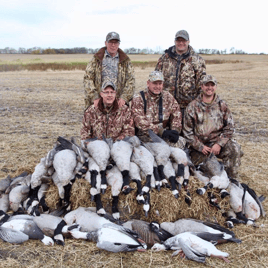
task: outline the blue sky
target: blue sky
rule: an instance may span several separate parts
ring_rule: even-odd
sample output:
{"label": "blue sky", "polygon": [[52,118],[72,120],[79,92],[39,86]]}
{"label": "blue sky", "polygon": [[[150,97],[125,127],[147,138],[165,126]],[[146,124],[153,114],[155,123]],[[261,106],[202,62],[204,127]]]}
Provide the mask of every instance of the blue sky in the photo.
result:
{"label": "blue sky", "polygon": [[19,47],[30,48],[36,46],[44,48],[68,48],[77,47],[98,48],[104,45],[106,34],[111,31],[119,32],[121,39],[121,49],[133,47],[140,48],[165,49],[174,44],[174,36],[177,31],[183,29],[187,30],[190,36],[190,43],[195,49],[206,48],[224,50],[233,47],[240,49],[248,53],[268,53],[268,41],[265,28],[267,24],[266,5],[264,0],[256,0],[252,2],[237,0],[214,1],[210,0],[175,1],[171,0],[160,1],[156,0],[115,0],[111,1],[105,0],[80,0],[75,1],[51,0],[42,1],[36,0],[12,0],[6,1],[0,0],[0,48],[11,47],[18,49]]}

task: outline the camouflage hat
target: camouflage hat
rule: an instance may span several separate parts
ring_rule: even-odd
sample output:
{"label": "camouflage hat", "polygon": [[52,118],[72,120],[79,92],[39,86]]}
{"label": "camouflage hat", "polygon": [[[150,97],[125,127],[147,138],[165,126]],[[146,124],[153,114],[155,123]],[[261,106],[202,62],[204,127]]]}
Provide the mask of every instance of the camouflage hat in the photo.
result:
{"label": "camouflage hat", "polygon": [[177,32],[175,36],[175,40],[180,37],[188,41],[189,41],[189,35],[187,31],[185,30],[181,30]]}
{"label": "camouflage hat", "polygon": [[217,81],[215,77],[211,75],[205,75],[202,80],[202,84],[205,84],[209,82],[213,82],[216,86],[217,85]]}
{"label": "camouflage hat", "polygon": [[106,41],[109,42],[109,41],[114,39],[120,41],[120,37],[118,33],[114,32],[109,32],[106,37]]}
{"label": "camouflage hat", "polygon": [[111,86],[116,92],[116,87],[114,83],[112,81],[108,80],[107,80],[103,82],[102,85],[102,90],[104,90],[109,86]]}
{"label": "camouflage hat", "polygon": [[148,82],[149,81],[153,82],[156,81],[164,81],[164,78],[162,72],[158,71],[152,71],[149,76]]}

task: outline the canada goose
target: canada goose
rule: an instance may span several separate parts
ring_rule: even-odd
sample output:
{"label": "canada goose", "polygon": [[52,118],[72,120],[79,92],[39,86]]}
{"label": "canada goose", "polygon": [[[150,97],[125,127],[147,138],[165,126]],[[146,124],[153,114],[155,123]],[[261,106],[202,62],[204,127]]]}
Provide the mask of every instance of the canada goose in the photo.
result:
{"label": "canada goose", "polygon": [[12,179],[9,175],[4,179],[0,180],[0,192],[5,192],[8,187],[9,187],[12,181]]}
{"label": "canada goose", "polygon": [[8,228],[7,228],[0,226],[0,238],[5,241],[11,243],[19,244],[24,242],[28,240],[29,238],[29,236],[20,231]]}
{"label": "canada goose", "polygon": [[138,233],[138,234],[150,249],[155,243],[161,243],[172,236],[171,234],[161,228],[157,222],[151,222],[151,223],[141,220],[132,219],[124,223],[123,224],[124,227],[132,230]]}
{"label": "canada goose", "polygon": [[100,169],[101,179],[101,193],[104,194],[104,193],[107,188],[107,180],[105,175],[106,167],[107,167],[110,156],[110,149],[108,143],[103,140],[89,139],[84,141],[87,143],[86,147],[89,154],[95,161],[98,165]]}
{"label": "canada goose", "polygon": [[208,222],[203,221],[194,219],[187,218],[185,219],[180,219],[174,222],[164,222],[160,224],[160,227],[165,230],[174,235],[180,234],[186,232],[190,232],[195,234],[203,239],[207,240],[214,243],[232,242],[241,243],[241,240],[236,238],[234,233],[228,229],[216,223]]}
{"label": "canada goose", "polygon": [[3,212],[7,212],[8,211],[10,207],[9,200],[9,194],[1,193],[0,194],[0,210],[5,211]]}
{"label": "canada goose", "polygon": [[30,191],[30,187],[26,185],[18,185],[10,191],[9,195],[9,199],[10,207],[13,211],[13,212],[17,212],[20,208],[20,210],[23,210],[21,204],[22,206],[22,202],[27,199],[28,195]]}
{"label": "canada goose", "polygon": [[166,177],[169,181],[171,185],[171,189],[172,193],[173,194],[175,198],[177,198],[179,197],[179,193],[176,186],[176,178],[175,171],[170,160],[168,160],[166,165],[164,167],[163,171]]}
{"label": "canada goose", "polygon": [[244,221],[246,224],[250,225],[254,224],[254,221],[258,219],[261,216],[265,217],[265,212],[261,203],[262,197],[261,199],[256,195],[255,191],[250,188],[245,184],[241,184],[237,181],[233,179],[230,179],[230,183],[228,188],[230,195],[230,205],[237,217],[237,219]]}
{"label": "canada goose", "polygon": [[169,145],[162,139],[151,130],[148,130],[148,132],[152,140],[152,142],[148,142],[143,144],[153,155],[157,164],[158,168],[158,171],[161,178],[164,179],[165,175],[163,173],[164,166],[166,165],[169,159],[171,151]]}
{"label": "canada goose", "polygon": [[204,263],[206,256],[211,256],[220,258],[227,262],[230,262],[226,259],[229,255],[228,253],[220,251],[211,243],[198,237],[198,236],[189,232],[184,232],[168,239],[162,244],[155,244],[152,248],[153,251],[167,250],[168,249],[176,250],[172,256],[176,256],[179,252],[183,252],[187,258],[199,262]]}
{"label": "canada goose", "polygon": [[115,220],[110,216],[106,213],[105,217],[101,216],[98,215],[95,207],[90,207],[86,208],[84,207],[80,207],[75,210],[68,212],[64,217],[64,219],[67,225],[77,224],[81,227],[81,231],[84,232],[88,232],[95,231],[107,223],[110,223]]}
{"label": "canada goose", "polygon": [[[203,188],[199,188],[196,192],[201,195],[203,195],[206,191],[208,187],[211,188],[225,189],[228,187],[229,183],[230,182],[226,172],[224,169],[223,163],[219,162],[216,156],[212,153],[211,153],[209,157],[205,159],[205,161],[199,165],[200,170],[197,174],[196,172],[197,178],[201,178],[201,181],[208,181]],[[209,177],[206,180],[205,177]],[[226,192],[223,196],[225,195],[226,197]]]}
{"label": "canada goose", "polygon": [[135,147],[131,144],[137,144],[137,146],[141,145],[135,141],[135,136],[137,140],[138,139],[135,135],[134,137],[127,137],[123,140],[117,141],[114,142],[111,149],[111,156],[118,168],[122,174],[123,177],[122,192],[126,194],[133,190],[129,185],[129,179],[130,159],[133,151],[133,147]]}
{"label": "canada goose", "polygon": [[12,219],[2,224],[1,227],[12,229],[23,232],[24,234],[28,235],[29,239],[38,239],[42,241],[45,245],[54,245],[54,241],[49,237],[43,234],[43,233],[41,230],[33,220],[25,219]]}
{"label": "canada goose", "polygon": [[139,203],[143,203],[145,202],[144,197],[141,193],[142,193],[142,189],[141,178],[140,171],[141,173],[139,166],[135,163],[131,161],[130,164],[129,175],[132,181],[136,183],[137,187],[137,194],[136,199],[138,202]]}
{"label": "canada goose", "polygon": [[109,223],[110,224],[105,224],[100,228],[96,231],[88,232],[82,232],[76,229],[70,230],[70,232],[74,238],[79,239],[84,239],[96,242],[98,248],[106,250],[115,253],[119,252],[136,251],[145,251],[147,247],[145,243],[140,239],[139,239],[137,234],[130,230],[121,226],[115,224]]}

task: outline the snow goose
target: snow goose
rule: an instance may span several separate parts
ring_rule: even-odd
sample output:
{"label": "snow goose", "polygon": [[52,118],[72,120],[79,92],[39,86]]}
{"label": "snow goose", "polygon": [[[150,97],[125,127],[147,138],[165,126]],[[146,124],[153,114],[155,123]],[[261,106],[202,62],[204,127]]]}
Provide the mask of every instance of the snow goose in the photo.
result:
{"label": "snow goose", "polygon": [[164,222],[160,224],[160,227],[175,236],[175,235],[186,232],[190,232],[195,234],[203,239],[207,240],[215,244],[215,243],[232,242],[241,243],[241,240],[236,238],[234,233],[228,229],[216,223],[209,222],[193,219],[188,218],[184,219],[180,219],[174,222]]}
{"label": "snow goose", "polygon": [[168,239],[162,244],[155,244],[152,248],[153,251],[167,250],[168,249],[176,250],[172,256],[176,255],[180,252],[183,252],[187,258],[198,262],[205,263],[206,256],[211,256],[220,258],[227,262],[230,262],[226,259],[229,255],[228,253],[220,251],[211,243],[207,241],[202,239],[195,235],[189,232],[184,232]]}

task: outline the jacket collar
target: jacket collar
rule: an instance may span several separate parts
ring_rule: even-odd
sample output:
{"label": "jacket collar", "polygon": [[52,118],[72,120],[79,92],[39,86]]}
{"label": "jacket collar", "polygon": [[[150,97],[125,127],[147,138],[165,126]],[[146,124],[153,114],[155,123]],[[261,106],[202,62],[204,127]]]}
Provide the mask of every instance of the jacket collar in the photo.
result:
{"label": "jacket collar", "polygon": [[[93,56],[95,57],[100,61],[102,61],[104,57],[105,51],[107,48],[108,47],[103,47]],[[124,51],[119,48],[118,51],[119,57],[119,61],[120,63],[124,61],[129,59],[129,58],[126,53],[122,52]]]}
{"label": "jacket collar", "polygon": [[98,104],[98,108],[102,113],[107,114],[116,112],[119,108],[117,97],[115,100],[113,104],[110,108],[105,108],[103,103],[103,99],[101,97],[100,100]]}

